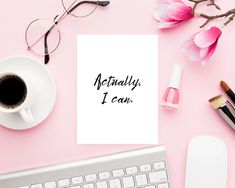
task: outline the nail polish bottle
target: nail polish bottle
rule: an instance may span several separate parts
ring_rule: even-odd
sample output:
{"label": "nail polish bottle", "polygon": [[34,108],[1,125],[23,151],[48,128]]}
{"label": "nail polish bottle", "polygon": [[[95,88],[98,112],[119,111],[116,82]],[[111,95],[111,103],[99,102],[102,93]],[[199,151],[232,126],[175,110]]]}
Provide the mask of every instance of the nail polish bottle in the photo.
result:
{"label": "nail polish bottle", "polygon": [[175,64],[171,73],[170,79],[168,84],[168,88],[167,88],[163,97],[163,99],[162,106],[167,109],[176,111],[179,107],[179,96],[180,98],[179,91],[181,81],[182,69],[182,65],[178,64]]}

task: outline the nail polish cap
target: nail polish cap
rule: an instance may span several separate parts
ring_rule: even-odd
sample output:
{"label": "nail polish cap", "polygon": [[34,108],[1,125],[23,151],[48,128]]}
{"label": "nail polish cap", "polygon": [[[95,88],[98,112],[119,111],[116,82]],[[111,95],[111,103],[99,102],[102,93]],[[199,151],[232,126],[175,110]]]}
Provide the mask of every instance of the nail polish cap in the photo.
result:
{"label": "nail polish cap", "polygon": [[182,75],[182,65],[178,64],[175,64],[172,70],[171,75],[169,82],[168,87],[170,87],[178,89],[180,88],[181,79]]}

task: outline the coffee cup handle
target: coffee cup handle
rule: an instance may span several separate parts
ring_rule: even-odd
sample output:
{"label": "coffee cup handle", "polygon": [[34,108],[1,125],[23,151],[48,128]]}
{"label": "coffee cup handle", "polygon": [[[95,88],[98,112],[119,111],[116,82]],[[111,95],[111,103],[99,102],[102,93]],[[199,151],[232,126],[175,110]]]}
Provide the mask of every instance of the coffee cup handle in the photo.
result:
{"label": "coffee cup handle", "polygon": [[34,121],[34,117],[33,116],[30,108],[26,108],[22,110],[21,109],[20,114],[24,121],[28,123],[29,124],[33,122]]}

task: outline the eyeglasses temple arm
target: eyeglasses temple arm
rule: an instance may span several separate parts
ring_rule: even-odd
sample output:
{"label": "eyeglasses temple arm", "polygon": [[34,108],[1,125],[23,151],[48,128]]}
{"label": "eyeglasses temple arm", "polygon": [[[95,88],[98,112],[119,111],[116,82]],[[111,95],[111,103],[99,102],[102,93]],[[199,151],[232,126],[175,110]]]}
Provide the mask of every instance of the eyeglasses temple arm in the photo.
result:
{"label": "eyeglasses temple arm", "polygon": [[55,26],[56,25],[52,25],[46,33],[44,37],[44,52],[45,54],[44,59],[44,63],[47,64],[49,62],[50,58],[49,54],[48,47],[47,39],[50,33]]}
{"label": "eyeglasses temple arm", "polygon": [[99,1],[98,4],[100,6],[106,6],[110,4],[110,1]]}
{"label": "eyeglasses temple arm", "polygon": [[48,48],[47,38],[50,32],[49,30],[45,35],[44,40],[44,54],[45,52],[44,59],[44,64],[47,64],[49,62],[50,58],[48,51],[49,53]]}
{"label": "eyeglasses temple arm", "polygon": [[82,1],[78,3],[68,10],[67,12],[70,13],[73,11],[79,6],[86,3],[89,4],[93,4],[104,7],[110,4],[110,1],[97,1],[99,2],[95,1]]}

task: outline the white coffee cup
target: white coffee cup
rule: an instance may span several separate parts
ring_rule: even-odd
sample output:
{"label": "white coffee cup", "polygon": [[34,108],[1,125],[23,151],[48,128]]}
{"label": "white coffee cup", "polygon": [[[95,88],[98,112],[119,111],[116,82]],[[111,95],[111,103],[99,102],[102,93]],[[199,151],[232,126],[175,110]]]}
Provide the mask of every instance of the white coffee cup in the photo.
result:
{"label": "white coffee cup", "polygon": [[29,124],[33,123],[34,122],[34,118],[31,109],[31,107],[34,101],[33,86],[33,85],[28,77],[24,73],[18,72],[13,72],[4,72],[0,73],[0,84],[2,84],[2,86],[0,85],[1,90],[0,91],[0,112],[12,114],[10,113],[19,113],[24,121]]}

